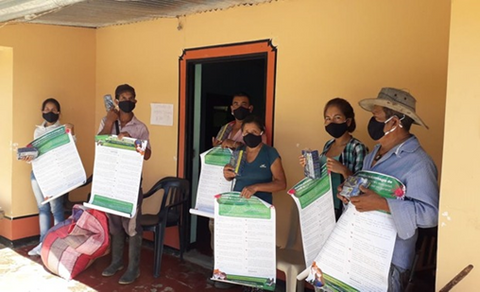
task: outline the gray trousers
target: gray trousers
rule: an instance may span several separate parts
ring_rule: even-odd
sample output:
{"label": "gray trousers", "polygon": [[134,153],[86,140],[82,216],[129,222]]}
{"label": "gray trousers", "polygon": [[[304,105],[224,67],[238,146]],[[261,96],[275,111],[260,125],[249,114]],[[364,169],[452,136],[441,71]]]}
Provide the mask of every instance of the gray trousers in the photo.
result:
{"label": "gray trousers", "polygon": [[128,218],[116,215],[111,214],[107,214],[109,221],[109,228],[112,235],[118,234],[122,232],[125,232],[127,236],[132,237],[138,234],[142,235],[143,231],[139,218],[141,217],[141,207],[143,200],[143,192],[140,187],[137,203],[137,210],[135,216],[131,218]]}

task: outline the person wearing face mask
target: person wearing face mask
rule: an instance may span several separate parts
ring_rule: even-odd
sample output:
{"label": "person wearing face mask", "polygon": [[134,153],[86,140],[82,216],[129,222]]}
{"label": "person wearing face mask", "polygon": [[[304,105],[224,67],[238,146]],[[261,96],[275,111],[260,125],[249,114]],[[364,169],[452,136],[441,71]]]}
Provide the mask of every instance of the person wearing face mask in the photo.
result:
{"label": "person wearing face mask", "polygon": [[[322,164],[327,163],[327,169],[331,172],[332,184],[332,190],[334,198],[335,217],[337,221],[343,212],[343,207],[340,199],[336,197],[337,192],[337,188],[347,177],[352,175],[362,169],[364,158],[368,151],[366,146],[350,134],[355,131],[356,126],[354,110],[347,100],[340,98],[334,98],[327,102],[324,108],[324,122],[326,132],[333,138],[326,142],[323,148],[320,159]],[[300,166],[305,167],[305,158],[302,154],[299,158]]]}
{"label": "person wearing face mask", "polygon": [[[109,219],[109,228],[111,235],[111,248],[112,260],[110,265],[102,272],[102,276],[108,277],[114,275],[118,271],[123,269],[123,253],[125,241],[125,236],[127,236],[129,241],[128,250],[128,266],[126,271],[120,279],[118,284],[129,284],[134,282],[140,275],[139,269],[143,230],[138,219],[141,215],[141,209],[143,193],[140,186],[136,214],[133,218],[127,218],[111,214],[107,214]],[[99,128],[98,135],[108,135],[115,134],[120,138],[129,137],[148,141],[147,147],[144,154],[144,160],[148,160],[151,156],[151,151],[149,137],[149,133],[146,125],[136,118],[133,111],[137,102],[134,88],[128,84],[118,85],[115,91],[115,102],[119,109],[112,108],[102,120]]]}
{"label": "person wearing face mask", "polygon": [[[428,127],[416,113],[416,100],[411,94],[405,91],[393,88],[382,88],[377,98],[365,99],[359,102],[360,106],[373,114],[368,124],[368,131],[371,137],[378,143],[370,154],[365,157],[363,169],[392,176],[400,180],[406,187],[405,199],[387,199],[380,196],[371,190],[361,187],[362,195],[351,198],[351,202],[359,212],[365,212],[379,210],[390,212],[397,230],[397,236],[390,268],[388,291],[405,291],[415,254],[415,247],[418,234],[418,228],[429,228],[437,226],[438,220],[438,206],[439,194],[437,178],[437,169],[433,161],[420,145],[415,135],[410,133],[411,124],[416,124],[428,129]],[[345,202],[345,198],[339,197]]]}
{"label": "person wearing face mask", "polygon": [[280,156],[276,149],[267,145],[262,142],[262,134],[266,131],[262,121],[254,115],[249,115],[243,122],[241,129],[243,137],[244,143],[238,150],[245,150],[245,161],[241,175],[237,176],[234,172],[233,166],[229,164],[225,165],[223,173],[226,180],[230,181],[236,178],[233,191],[240,191],[242,197],[249,198],[254,195],[267,202],[272,204],[272,193],[286,189],[286,179]]}
{"label": "person wearing face mask", "polygon": [[[32,170],[31,175],[31,181],[32,189],[36,199],[39,212],[39,219],[40,235],[39,244],[29,251],[28,255],[33,256],[40,255],[43,240],[47,232],[51,227],[51,214],[53,214],[54,222],[55,225],[63,221],[64,221],[63,197],[61,196],[45,204],[41,204],[45,199]],[[61,107],[59,102],[53,98],[49,98],[42,102],[42,116],[44,120],[41,125],[36,126],[34,133],[34,140],[49,132],[61,126],[59,119]],[[74,126],[68,123],[63,126],[74,135]],[[33,158],[28,156],[21,159],[27,162],[31,162]]]}
{"label": "person wearing face mask", "polygon": [[[233,166],[229,164],[225,166],[223,171],[225,179],[230,181],[236,177],[236,182],[233,190],[241,192],[242,197],[249,198],[254,195],[271,204],[272,202],[272,192],[283,190],[286,188],[286,179],[280,157],[276,149],[265,144],[266,139],[264,123],[254,115],[248,114],[240,120],[236,113],[236,119],[233,123],[240,122],[240,127],[232,137],[237,141],[235,145],[231,145],[227,144],[221,147],[237,148],[237,150],[244,150],[246,155],[246,160],[242,171],[242,175],[237,177],[233,171]],[[210,244],[213,252],[214,250],[214,219],[209,219],[209,229],[211,233],[211,239]],[[226,289],[230,288],[234,285],[220,282],[213,282],[214,288]],[[232,105],[232,109],[236,106],[236,102],[243,100],[244,102],[248,101],[248,97],[244,96],[235,95]]]}
{"label": "person wearing face mask", "polygon": [[[232,103],[230,107],[231,113],[235,118],[235,120],[223,126],[220,130],[220,132],[224,131],[228,133],[227,137],[222,140],[217,139],[218,135],[216,137],[212,137],[212,144],[214,147],[220,145],[224,148],[228,148],[235,149],[242,145],[243,145],[243,137],[241,132],[241,128],[243,120],[253,112],[253,106],[250,102],[250,97],[245,93],[238,93],[233,96]],[[266,144],[266,135],[265,132],[262,136],[262,141]]]}

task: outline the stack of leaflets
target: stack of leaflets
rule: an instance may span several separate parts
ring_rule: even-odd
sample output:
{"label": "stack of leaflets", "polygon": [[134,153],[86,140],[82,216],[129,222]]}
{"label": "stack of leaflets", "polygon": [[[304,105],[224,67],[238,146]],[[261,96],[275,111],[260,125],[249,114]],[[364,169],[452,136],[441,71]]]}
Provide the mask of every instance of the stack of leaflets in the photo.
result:
{"label": "stack of leaflets", "polygon": [[38,149],[34,147],[25,147],[21,148],[18,148],[17,151],[17,160],[21,160],[22,158],[30,156],[34,159],[37,157],[38,157]]}
{"label": "stack of leaflets", "polygon": [[104,99],[104,103],[106,111],[109,111],[116,108],[115,102],[114,104],[111,94],[107,94],[103,97]]}
{"label": "stack of leaflets", "polygon": [[321,177],[321,170],[320,157],[318,151],[319,150],[302,150],[302,154],[305,158],[306,162],[304,169],[304,173],[305,177],[310,177],[308,178],[316,179]]}
{"label": "stack of leaflets", "polygon": [[245,160],[246,159],[245,152],[244,150],[236,150],[232,153],[230,161],[230,165],[232,165],[234,169],[234,171],[237,176],[241,176],[242,171],[244,166]]}
{"label": "stack of leaflets", "polygon": [[348,199],[351,197],[360,195],[361,191],[360,190],[360,186],[367,188],[371,185],[368,179],[363,177],[355,176],[350,176],[345,180],[342,191],[340,193],[341,196],[343,196]]}

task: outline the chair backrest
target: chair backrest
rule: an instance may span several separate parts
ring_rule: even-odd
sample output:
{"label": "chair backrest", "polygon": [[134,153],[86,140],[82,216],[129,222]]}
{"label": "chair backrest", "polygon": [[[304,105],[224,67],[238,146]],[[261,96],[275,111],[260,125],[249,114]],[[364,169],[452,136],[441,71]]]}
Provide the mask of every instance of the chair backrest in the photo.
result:
{"label": "chair backrest", "polygon": [[437,240],[438,227],[434,227],[432,228],[418,228],[419,232],[416,245],[416,262],[414,267],[415,271],[431,270],[434,271],[436,267]]}
{"label": "chair backrest", "polygon": [[165,177],[158,181],[143,197],[145,198],[149,197],[158,191],[162,189],[164,190],[164,194],[162,200],[161,206],[159,211],[159,215],[164,212],[167,213],[171,211],[177,212],[183,221],[187,211],[187,203],[189,199],[190,190],[189,187],[189,182],[185,179],[180,178],[176,177]]}
{"label": "chair backrest", "polygon": [[[64,208],[64,212],[69,215],[72,211],[73,206],[76,204],[81,204],[84,202],[88,202],[90,199],[91,193],[89,192],[85,200],[77,201],[72,201],[69,196],[70,194],[71,193],[67,193],[62,197],[64,197],[63,204]],[[85,183],[77,187],[76,189],[79,189],[87,186],[91,184],[93,179],[93,175],[90,175],[85,182]]]}

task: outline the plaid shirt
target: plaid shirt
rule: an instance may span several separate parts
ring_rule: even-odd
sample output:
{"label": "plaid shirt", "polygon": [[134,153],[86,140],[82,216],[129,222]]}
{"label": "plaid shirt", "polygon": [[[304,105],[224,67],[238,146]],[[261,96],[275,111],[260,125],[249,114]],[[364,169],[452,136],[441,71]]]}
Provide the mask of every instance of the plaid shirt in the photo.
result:
{"label": "plaid shirt", "polygon": [[[355,138],[352,137],[345,147],[339,158],[339,162],[340,162],[350,170],[354,173],[362,169],[364,159],[369,149],[361,142]],[[335,139],[330,139],[325,145],[323,150],[322,155],[326,154],[333,143],[334,143]],[[343,182],[343,176],[342,179]]]}

